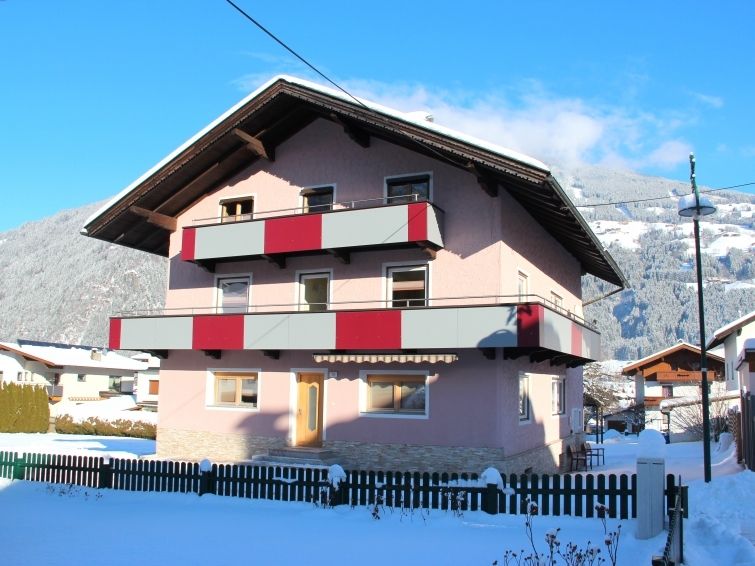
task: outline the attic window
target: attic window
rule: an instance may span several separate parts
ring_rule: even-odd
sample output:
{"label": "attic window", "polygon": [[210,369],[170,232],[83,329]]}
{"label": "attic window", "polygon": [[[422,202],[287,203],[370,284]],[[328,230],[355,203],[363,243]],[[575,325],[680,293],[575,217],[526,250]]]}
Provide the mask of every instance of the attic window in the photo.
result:
{"label": "attic window", "polygon": [[222,222],[233,222],[243,220],[248,220],[252,219],[254,198],[250,197],[245,198],[221,201],[221,216]]}
{"label": "attic window", "polygon": [[323,212],[331,210],[334,200],[334,188],[331,186],[312,188],[306,189],[301,192],[302,198],[302,204],[303,212],[307,213],[312,212]]}

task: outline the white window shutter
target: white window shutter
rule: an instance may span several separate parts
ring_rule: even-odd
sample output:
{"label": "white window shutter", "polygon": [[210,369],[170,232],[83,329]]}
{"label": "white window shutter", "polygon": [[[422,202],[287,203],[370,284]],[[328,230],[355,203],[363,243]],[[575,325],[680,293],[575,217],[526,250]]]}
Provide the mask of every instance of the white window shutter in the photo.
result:
{"label": "white window shutter", "polygon": [[575,433],[583,432],[584,428],[583,413],[582,409],[578,408],[573,408],[571,412],[571,430]]}

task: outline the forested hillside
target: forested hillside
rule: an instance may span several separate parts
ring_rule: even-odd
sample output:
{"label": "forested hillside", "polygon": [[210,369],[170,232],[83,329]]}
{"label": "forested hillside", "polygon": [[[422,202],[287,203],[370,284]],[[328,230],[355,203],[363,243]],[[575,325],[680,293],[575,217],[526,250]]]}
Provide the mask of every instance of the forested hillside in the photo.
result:
{"label": "forested hillside", "polygon": [[[165,259],[80,236],[79,231],[85,220],[100,204],[62,212],[0,235],[0,340],[26,338],[101,346],[107,343],[108,316],[120,310],[157,308],[163,304],[167,267]],[[635,359],[682,339],[695,343],[699,339],[691,221],[678,218],[675,197],[655,201],[579,208],[630,280],[631,288],[587,307],[586,319],[595,321],[603,336],[604,358]],[[755,308],[755,269],[753,256],[755,196],[724,191],[712,193],[720,210],[703,225],[706,320],[708,332]],[[576,205],[633,200],[688,193],[688,184],[594,167],[557,172],[557,176]],[[615,288],[588,276],[582,281],[585,301],[609,292]]]}

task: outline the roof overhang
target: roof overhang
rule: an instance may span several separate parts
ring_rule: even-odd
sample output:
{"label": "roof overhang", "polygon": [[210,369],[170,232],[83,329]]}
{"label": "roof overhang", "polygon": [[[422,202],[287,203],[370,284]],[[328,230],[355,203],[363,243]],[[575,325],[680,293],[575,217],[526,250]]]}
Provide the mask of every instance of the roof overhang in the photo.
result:
{"label": "roof overhang", "polygon": [[368,101],[352,99],[342,93],[307,81],[283,76],[274,78],[215,120],[124,190],[86,221],[82,234],[163,256],[168,256],[168,233],[175,224],[175,217],[209,192],[261,159],[274,159],[274,148],[318,118],[334,121],[357,143],[368,145],[372,136],[429,156],[471,173],[484,190],[493,196],[500,190],[506,190],[570,253],[580,262],[583,271],[621,287],[629,286],[621,271],[544,164],[525,155],[473,138],[419,118]]}

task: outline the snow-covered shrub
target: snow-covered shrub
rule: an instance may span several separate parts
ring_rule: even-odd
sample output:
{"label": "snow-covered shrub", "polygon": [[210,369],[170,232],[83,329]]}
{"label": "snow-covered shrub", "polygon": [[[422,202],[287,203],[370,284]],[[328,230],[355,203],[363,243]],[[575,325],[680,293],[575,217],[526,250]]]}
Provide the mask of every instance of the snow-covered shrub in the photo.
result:
{"label": "snow-covered shrub", "polygon": [[129,437],[151,439],[156,439],[156,425],[140,421],[135,421],[122,419],[118,419],[113,421],[103,420],[96,417],[90,417],[81,422],[74,421],[74,418],[68,415],[61,415],[56,420],[56,432],[63,434],[80,434],[89,435]]}

